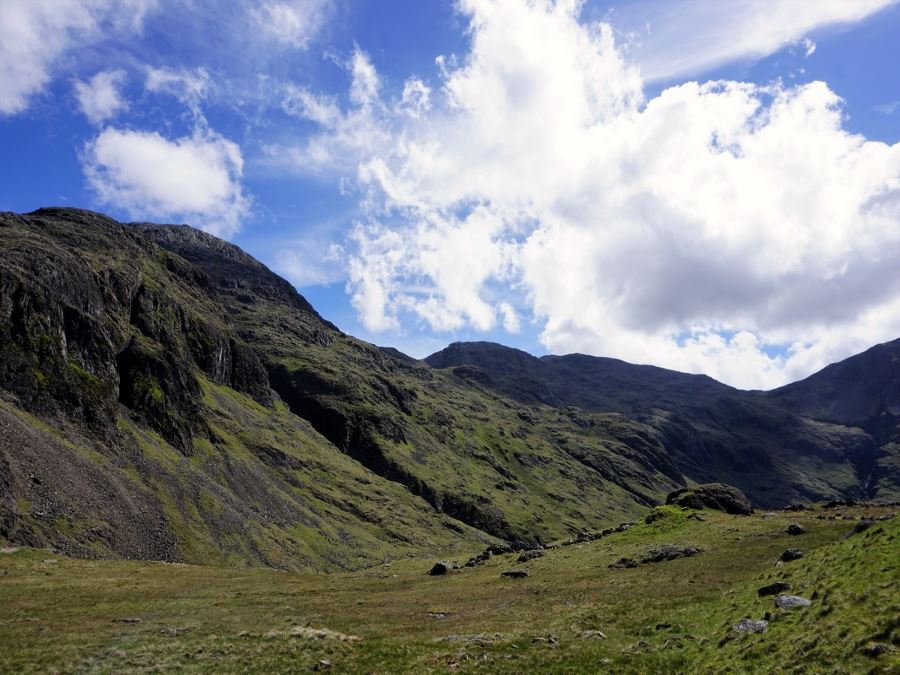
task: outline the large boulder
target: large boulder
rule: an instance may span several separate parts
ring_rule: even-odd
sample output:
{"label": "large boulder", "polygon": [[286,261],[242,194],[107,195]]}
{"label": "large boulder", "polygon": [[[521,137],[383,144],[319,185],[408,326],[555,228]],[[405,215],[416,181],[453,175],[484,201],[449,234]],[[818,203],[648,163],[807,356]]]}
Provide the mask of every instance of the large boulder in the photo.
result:
{"label": "large boulder", "polygon": [[750,515],[753,511],[752,504],[743,492],[732,486],[719,483],[710,483],[677,490],[669,494],[666,499],[666,504],[696,509],[713,509],[736,515]]}

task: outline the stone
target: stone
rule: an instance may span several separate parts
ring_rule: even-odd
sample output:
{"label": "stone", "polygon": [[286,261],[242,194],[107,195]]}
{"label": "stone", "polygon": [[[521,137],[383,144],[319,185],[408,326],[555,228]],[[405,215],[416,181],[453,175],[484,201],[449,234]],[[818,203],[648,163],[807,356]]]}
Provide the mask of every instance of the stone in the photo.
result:
{"label": "stone", "polygon": [[791,589],[791,584],[787,582],[779,581],[759,588],[757,592],[759,596],[766,596],[780,594]]}
{"label": "stone", "polygon": [[709,483],[689,488],[683,488],[670,493],[666,498],[666,504],[695,509],[712,509],[735,515],[748,515],[754,512],[751,503],[744,493],[735,487],[720,483]]}
{"label": "stone", "polygon": [[763,633],[767,630],[769,622],[765,620],[757,620],[745,618],[732,626],[732,631],[739,633]]}
{"label": "stone", "polygon": [[776,595],[775,602],[778,607],[782,609],[791,609],[801,607],[807,607],[811,605],[810,600],[796,595]]}
{"label": "stone", "polygon": [[788,562],[796,560],[802,558],[804,554],[802,550],[798,549],[791,548],[785,550],[781,555],[779,559],[783,562]]}
{"label": "stone", "polygon": [[605,633],[599,630],[586,630],[582,632],[580,637],[583,639],[608,639]]}
{"label": "stone", "polygon": [[614,563],[613,563],[608,566],[610,569],[625,568],[633,568],[638,566],[638,562],[632,558],[627,557],[623,557]]}
{"label": "stone", "polygon": [[807,531],[805,527],[797,523],[791,523],[786,530],[789,535],[794,535],[794,536],[803,534]]}
{"label": "stone", "polygon": [[681,546],[670,544],[665,544],[649,550],[647,555],[640,561],[643,563],[652,563],[673,560],[682,557],[691,557],[703,551],[697,546]]}
{"label": "stone", "polygon": [[522,563],[527,562],[533,559],[543,557],[545,552],[535,549],[535,550],[525,551],[518,557],[517,562]]}
{"label": "stone", "polygon": [[529,576],[528,570],[522,569],[514,569],[512,570],[508,570],[501,573],[501,577],[514,578],[524,578]]}
{"label": "stone", "polygon": [[890,651],[892,651],[889,645],[881,643],[871,643],[864,647],[863,651],[868,657],[876,658]]}
{"label": "stone", "polygon": [[429,575],[434,576],[439,576],[448,574],[452,567],[451,563],[444,561],[440,561],[435,563],[429,572]]}
{"label": "stone", "polygon": [[860,520],[854,527],[849,536],[855,535],[865,531],[870,528],[876,523],[872,520]]}

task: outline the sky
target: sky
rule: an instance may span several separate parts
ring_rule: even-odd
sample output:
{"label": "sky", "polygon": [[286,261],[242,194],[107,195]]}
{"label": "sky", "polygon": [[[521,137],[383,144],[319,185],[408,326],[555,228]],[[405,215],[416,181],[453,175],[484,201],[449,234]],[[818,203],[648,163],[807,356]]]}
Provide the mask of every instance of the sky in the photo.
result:
{"label": "sky", "polygon": [[192,224],[237,244],[285,277],[326,317],[350,334],[421,358],[456,340],[492,340],[538,354],[588,353],[709,375],[734,386],[755,390],[777,387],[900,334],[900,7],[898,0],[393,0],[0,0],[0,210],[26,212],[50,204],[95,209],[118,219]]}

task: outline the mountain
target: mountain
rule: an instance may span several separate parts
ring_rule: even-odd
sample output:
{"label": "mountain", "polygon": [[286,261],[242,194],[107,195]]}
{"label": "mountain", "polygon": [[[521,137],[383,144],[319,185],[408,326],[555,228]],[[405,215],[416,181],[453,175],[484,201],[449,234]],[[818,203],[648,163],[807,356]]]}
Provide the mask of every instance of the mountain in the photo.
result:
{"label": "mountain", "polygon": [[[579,355],[536,357],[498,344],[482,343],[455,343],[425,359],[433,367],[458,372],[487,389],[524,403],[575,406],[581,410],[619,413],[652,429],[680,470],[688,479],[699,482],[722,481],[741,487],[759,506],[774,507],[790,502],[842,497],[897,499],[896,477],[898,473],[892,452],[881,447],[884,439],[876,433],[875,423],[860,424],[864,420],[884,419],[881,408],[875,405],[876,392],[889,397],[896,380],[855,365],[841,371],[856,389],[835,385],[827,370],[793,386],[804,387],[791,397],[786,388],[769,393],[740,391],[702,375],[690,375],[651,366],[634,365],[613,359]],[[845,417],[823,414],[824,400],[836,408],[847,407],[857,400],[871,401],[865,416]]]}
{"label": "mountain", "polygon": [[363,567],[392,557],[477,548],[502,540],[533,546],[631,519],[663,500],[667,492],[690,483],[717,480],[740,486],[761,507],[801,500],[896,495],[896,471],[881,458],[887,447],[867,423],[828,417],[799,403],[815,397],[740,392],[706,377],[578,355],[539,358],[491,344],[453,345],[423,362],[349,337],[323,318],[293,287],[237,247],[187,226],[123,223],[83,210],[55,208],[0,216],[0,539],[33,546],[51,545],[74,555],[251,564],[324,570]]}
{"label": "mountain", "polygon": [[870,477],[868,485],[870,495],[875,498],[896,499],[900,493],[900,339],[877,345],[862,353],[828,366],[812,376],[770,392],[769,397],[783,407],[808,417],[862,429],[871,436],[878,447],[874,456],[869,458]]}

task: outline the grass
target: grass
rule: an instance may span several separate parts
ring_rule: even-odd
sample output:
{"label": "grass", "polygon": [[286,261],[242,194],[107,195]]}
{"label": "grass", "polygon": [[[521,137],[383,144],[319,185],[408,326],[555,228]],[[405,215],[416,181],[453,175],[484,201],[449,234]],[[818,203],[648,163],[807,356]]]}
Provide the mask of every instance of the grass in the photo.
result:
{"label": "grass", "polygon": [[[689,513],[668,507],[663,518],[599,540],[546,551],[546,556],[519,565],[512,554],[493,557],[487,564],[438,578],[426,575],[431,559],[404,559],[350,573],[315,574],[256,569],[65,559],[45,551],[24,549],[0,556],[0,669],[4,672],[141,672],[178,669],[188,672],[305,672],[327,659],[336,672],[366,673],[423,672],[895,672],[900,666],[900,607],[898,601],[900,522],[895,517],[847,539],[852,522],[817,517],[836,515],[823,510],[739,518],[711,512],[703,522],[686,517]],[[622,556],[638,557],[659,543],[693,544],[704,550],[696,556],[629,569],[609,569]],[[813,600],[810,608],[778,611],[771,597],[758,598],[755,589],[778,578],[791,582],[794,592]],[[761,618],[769,612],[770,628],[764,635],[734,635],[729,627],[743,617]],[[778,555],[788,546],[805,549],[805,558],[776,568]],[[530,577],[520,580],[501,579],[500,572],[513,566],[529,568]],[[881,515],[885,508],[843,509],[846,516]],[[784,530],[793,521],[803,522],[809,533],[791,538]],[[876,658],[865,654],[872,642],[892,650]],[[585,631],[602,631],[607,638],[584,637]]]}

